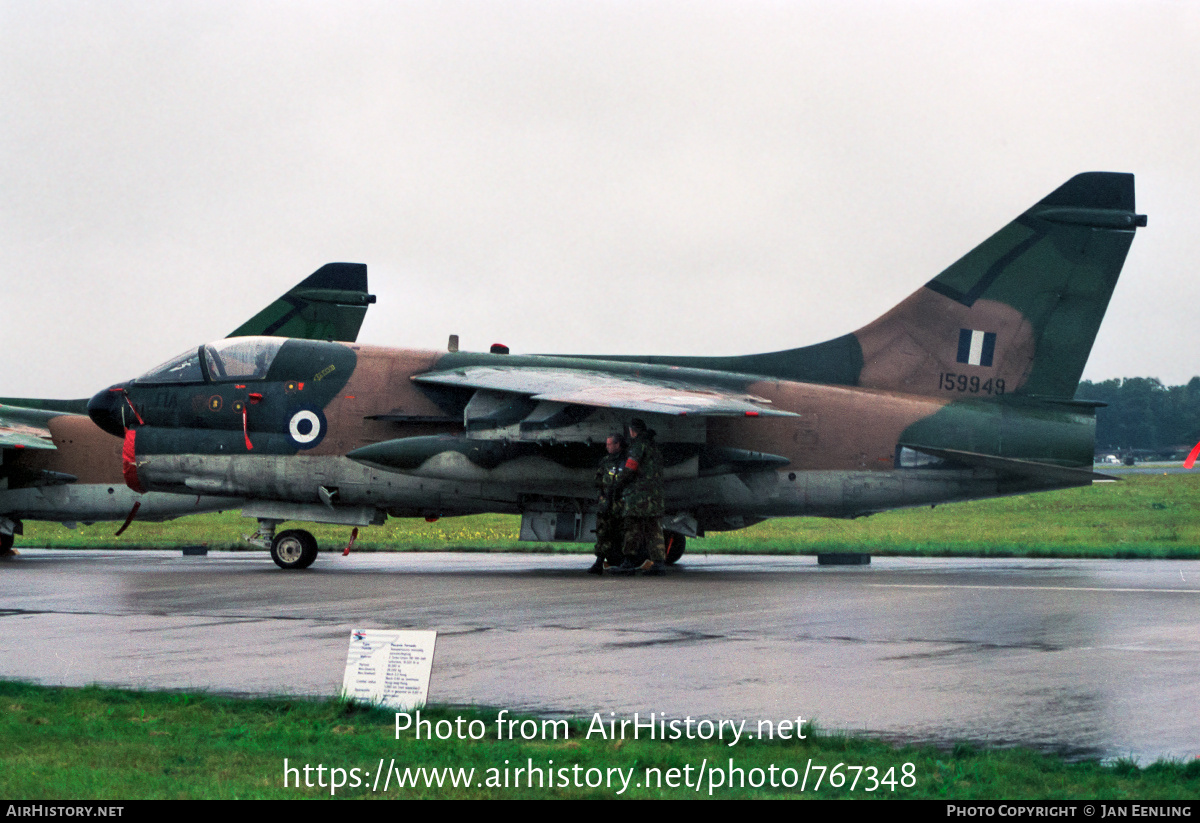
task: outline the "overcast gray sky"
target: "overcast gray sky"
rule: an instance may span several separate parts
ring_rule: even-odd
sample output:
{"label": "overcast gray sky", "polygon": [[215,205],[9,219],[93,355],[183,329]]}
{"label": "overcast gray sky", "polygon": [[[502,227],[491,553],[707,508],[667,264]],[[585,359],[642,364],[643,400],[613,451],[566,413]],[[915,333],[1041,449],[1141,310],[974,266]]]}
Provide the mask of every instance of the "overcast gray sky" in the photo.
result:
{"label": "overcast gray sky", "polygon": [[452,332],[471,350],[502,340],[516,352],[745,353],[821,342],[869,322],[1072,175],[1093,169],[1136,173],[1138,205],[1151,219],[1137,237],[1084,377],[1155,376],[1174,384],[1197,374],[1200,237],[1200,2],[1071,2],[649,2],[249,2],[0,0],[0,243],[3,250],[0,395],[83,397],[230,330],[326,261],[365,262],[379,303],[369,311],[360,342],[439,350]]}

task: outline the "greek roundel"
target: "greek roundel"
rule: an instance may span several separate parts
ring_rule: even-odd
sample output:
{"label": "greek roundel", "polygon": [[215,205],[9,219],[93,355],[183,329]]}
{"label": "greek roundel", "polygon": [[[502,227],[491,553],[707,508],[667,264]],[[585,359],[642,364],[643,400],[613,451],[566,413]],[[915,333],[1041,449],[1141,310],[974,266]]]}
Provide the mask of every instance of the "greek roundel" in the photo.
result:
{"label": "greek roundel", "polygon": [[308,449],[317,446],[323,438],[328,428],[326,418],[320,409],[312,407],[302,407],[291,414],[288,423],[288,435],[292,442],[302,449]]}

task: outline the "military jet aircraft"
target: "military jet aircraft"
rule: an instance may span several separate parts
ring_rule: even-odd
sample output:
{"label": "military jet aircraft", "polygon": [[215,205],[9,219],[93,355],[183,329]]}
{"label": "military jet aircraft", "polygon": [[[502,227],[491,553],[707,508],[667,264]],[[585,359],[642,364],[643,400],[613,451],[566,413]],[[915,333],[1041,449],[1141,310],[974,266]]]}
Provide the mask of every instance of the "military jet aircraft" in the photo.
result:
{"label": "military jet aircraft", "polygon": [[[139,513],[142,519],[163,520],[193,513],[235,508],[239,501],[231,498],[164,493],[138,494],[124,484],[121,457],[122,441],[99,429],[86,415],[87,400],[66,401],[4,398],[0,400],[0,553],[11,552],[15,534],[23,532],[22,520],[85,522],[126,519],[126,525]],[[376,299],[367,292],[366,265],[333,262],[319,269],[234,331],[230,336],[269,335],[354,342],[369,304]]]}
{"label": "military jet aircraft", "polygon": [[804,348],[733,357],[514,355],[498,345],[487,353],[420,351],[261,337],[224,340],[192,349],[141,377],[101,391],[88,404],[89,415],[105,430],[123,438],[124,477],[131,489],[245,499],[243,510],[272,534],[272,557],[281,568],[306,568],[317,557],[317,543],[306,530],[272,531],[284,519],[364,525],[398,517],[504,512],[521,513],[523,540],[585,540],[594,522],[593,477],[606,437],[636,414],[656,430],[664,453],[668,532],[677,557],[684,537],[743,527],[773,516],[853,517],[897,508],[1091,484],[1095,403],[1074,400],[1078,381],[1137,228],[1147,223],[1135,210],[1133,175],[1086,172],[1069,180],[877,320],[850,334]]}

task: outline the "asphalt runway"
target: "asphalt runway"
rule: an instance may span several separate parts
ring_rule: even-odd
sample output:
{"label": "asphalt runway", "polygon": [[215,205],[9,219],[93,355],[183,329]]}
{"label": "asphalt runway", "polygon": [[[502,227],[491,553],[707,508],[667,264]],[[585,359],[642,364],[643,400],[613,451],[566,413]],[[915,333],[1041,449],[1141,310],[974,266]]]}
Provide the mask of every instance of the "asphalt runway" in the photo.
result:
{"label": "asphalt runway", "polygon": [[20,557],[0,564],[0,677],[66,685],[101,684],[253,694],[333,695],[340,689],[350,631],[355,628],[436,629],[439,633],[430,693],[431,702],[486,705],[549,714],[666,713],[670,718],[815,719],[820,726],[905,740],[1028,745],[1077,757],[1194,758],[1200,753],[1200,562],[876,558],[867,567],[818,567],[814,557],[688,556],[664,578],[599,578],[586,574],[589,556],[477,554],[323,554],[308,573],[281,572],[262,552],[183,557],[177,552],[114,552],[23,549]]}

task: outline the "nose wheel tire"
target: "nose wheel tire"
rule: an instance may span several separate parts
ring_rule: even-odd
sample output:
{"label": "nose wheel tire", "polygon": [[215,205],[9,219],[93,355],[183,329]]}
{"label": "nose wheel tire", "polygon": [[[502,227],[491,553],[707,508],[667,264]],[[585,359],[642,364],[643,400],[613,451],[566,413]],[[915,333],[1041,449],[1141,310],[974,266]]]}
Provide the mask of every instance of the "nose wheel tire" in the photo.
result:
{"label": "nose wheel tire", "polygon": [[312,534],[304,530],[287,530],[276,535],[272,543],[270,552],[272,559],[280,568],[298,570],[307,568],[316,560],[318,552],[318,544]]}

